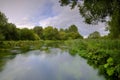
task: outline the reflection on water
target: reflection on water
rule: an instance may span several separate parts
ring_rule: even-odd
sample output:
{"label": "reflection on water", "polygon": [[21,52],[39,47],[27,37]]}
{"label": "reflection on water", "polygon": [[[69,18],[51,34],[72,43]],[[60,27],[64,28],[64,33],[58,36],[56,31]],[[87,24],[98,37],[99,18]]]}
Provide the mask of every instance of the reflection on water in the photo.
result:
{"label": "reflection on water", "polygon": [[72,56],[66,51],[61,51],[60,49],[52,48],[54,49],[50,49],[49,53],[47,53],[44,51],[36,50],[27,52],[26,54],[19,54],[13,59],[8,61],[5,66],[3,70],[3,71],[0,72],[0,80],[103,80],[105,79],[101,76],[98,76],[97,74],[97,70],[95,70],[86,63],[86,60],[85,60],[79,56]]}

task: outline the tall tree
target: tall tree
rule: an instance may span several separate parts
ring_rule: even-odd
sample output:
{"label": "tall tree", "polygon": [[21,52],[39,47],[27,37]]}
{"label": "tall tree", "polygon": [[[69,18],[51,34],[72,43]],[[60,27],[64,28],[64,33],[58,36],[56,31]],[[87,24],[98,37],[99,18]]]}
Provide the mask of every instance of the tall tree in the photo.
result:
{"label": "tall tree", "polygon": [[99,32],[97,31],[96,31],[92,33],[87,37],[90,39],[97,39],[101,37]]}
{"label": "tall tree", "polygon": [[4,40],[5,38],[5,37],[2,32],[3,32],[3,29],[2,29],[7,23],[7,19],[5,15],[3,14],[5,13],[0,12],[0,40]]}
{"label": "tall tree", "polygon": [[78,32],[78,29],[76,25],[71,25],[68,29],[69,32]]}
{"label": "tall tree", "polygon": [[111,18],[110,21],[109,28],[110,26],[109,30],[110,28],[110,34],[113,36],[111,37],[118,38],[120,34],[120,22],[119,24],[120,20],[120,0],[60,0],[60,2],[62,6],[69,5],[70,5],[72,9],[76,6],[80,7],[79,8],[79,10],[81,14],[85,19],[85,22],[89,24],[95,24],[99,22],[99,21],[103,22],[106,21],[106,17],[109,16]]}
{"label": "tall tree", "polygon": [[67,40],[68,38],[68,34],[67,36],[68,30],[69,29],[66,29],[60,28],[59,33],[59,40]]}
{"label": "tall tree", "polygon": [[5,37],[1,32],[0,35],[0,41],[5,39]]}
{"label": "tall tree", "polygon": [[52,26],[50,26],[46,27],[43,31],[43,36],[45,40],[57,40],[58,39],[58,35],[59,33],[57,28],[53,28]]}
{"label": "tall tree", "polygon": [[21,29],[20,33],[21,37],[21,40],[39,40],[39,36],[33,32],[33,31],[26,28],[22,28],[24,29]]}
{"label": "tall tree", "polygon": [[42,39],[43,39],[43,28],[40,26],[35,26],[33,29],[34,32]]}
{"label": "tall tree", "polygon": [[11,23],[7,23],[2,29],[3,31],[2,32],[5,37],[5,40],[18,40],[19,38],[19,34],[17,30],[16,25],[15,25]]}
{"label": "tall tree", "polygon": [[76,25],[71,25],[68,29],[68,37],[71,39],[84,38],[79,34],[78,29]]}
{"label": "tall tree", "polygon": [[0,12],[0,27],[6,25],[8,20],[4,14],[5,13]]}
{"label": "tall tree", "polygon": [[53,34],[54,38],[52,39],[57,40],[59,39],[59,32],[57,28],[55,28],[53,30]]}
{"label": "tall tree", "polygon": [[45,28],[43,32],[44,39],[47,40],[52,40],[53,38],[53,27],[51,26],[49,26]]}

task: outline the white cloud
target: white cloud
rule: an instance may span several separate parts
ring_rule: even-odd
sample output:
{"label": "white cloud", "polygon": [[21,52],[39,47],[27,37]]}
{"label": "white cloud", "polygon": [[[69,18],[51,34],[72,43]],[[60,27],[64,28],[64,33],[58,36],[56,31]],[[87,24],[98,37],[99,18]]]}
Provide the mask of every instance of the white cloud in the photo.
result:
{"label": "white cloud", "polygon": [[78,25],[78,27],[80,34],[81,34],[85,37],[86,37],[91,33],[94,31],[98,31],[102,34],[100,35],[104,35],[108,33],[109,32],[105,32],[105,24],[101,23],[100,23],[97,25],[90,25],[86,24],[83,22],[84,20],[80,15],[79,11],[77,7],[75,9],[71,10],[69,6],[65,7],[58,6],[61,4],[58,4],[54,3],[53,8],[53,13],[57,13],[58,14],[52,17],[49,17],[45,19],[39,21],[39,24],[44,27],[51,26],[61,28],[66,28],[73,24],[75,24],[77,27]]}
{"label": "white cloud", "polygon": [[[16,25],[20,27],[20,26],[24,26],[25,25],[27,27],[31,26],[29,25],[34,26],[35,24],[35,22],[33,22],[33,17],[38,14],[42,14],[42,12],[43,9],[44,11],[44,7],[46,3],[46,1],[44,0],[0,0],[0,11],[4,12],[5,14],[8,18],[9,22],[15,23]],[[38,11],[39,11],[39,13],[37,13]],[[40,11],[38,10],[41,10],[42,11]],[[26,18],[27,20],[24,19]]]}
{"label": "white cloud", "polygon": [[17,26],[17,27],[21,28],[25,27],[32,28],[37,25],[40,25],[44,27],[48,26],[52,26],[60,28],[66,28],[73,24],[77,25],[79,29],[79,32],[84,36],[88,36],[88,34],[94,31],[98,31],[103,35],[109,33],[104,31],[105,25],[100,23],[101,24],[94,26],[96,25],[88,25],[83,22],[83,18],[79,15],[79,12],[77,8],[76,8],[72,10],[68,6],[64,7],[61,7],[59,1],[60,0],[0,0],[0,11],[4,12],[9,19],[9,22],[15,23]]}

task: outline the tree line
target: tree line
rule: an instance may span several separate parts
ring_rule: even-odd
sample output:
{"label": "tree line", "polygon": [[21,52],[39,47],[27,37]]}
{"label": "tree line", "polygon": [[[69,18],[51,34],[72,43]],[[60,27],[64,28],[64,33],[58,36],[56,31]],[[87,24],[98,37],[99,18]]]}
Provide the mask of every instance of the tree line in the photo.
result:
{"label": "tree line", "polygon": [[8,23],[7,19],[8,20],[4,14],[5,13],[0,12],[0,40],[40,40],[38,39],[47,40],[63,40],[74,39],[83,38],[82,35],[79,34],[78,29],[76,25],[71,25],[69,28],[65,29],[60,28],[62,29],[55,28],[51,26],[46,27],[44,28],[40,26],[36,26],[32,29],[25,28],[21,29],[17,28],[15,24],[11,23]]}
{"label": "tree line", "polygon": [[[72,25],[65,29],[61,28],[59,29],[52,26],[49,26],[44,28],[41,26],[36,26],[32,29],[25,28],[21,29],[16,27],[16,25],[12,23],[8,23],[8,21],[6,20],[8,20],[4,14],[5,13],[0,12],[0,41],[3,40],[16,40],[14,41],[19,40],[41,40],[39,39],[44,40],[61,40],[76,39],[83,39],[83,36],[80,34],[76,25]],[[104,38],[102,39],[110,38],[109,35],[105,36],[101,36],[99,32],[97,31],[93,31],[95,32],[90,33],[87,38],[90,39],[99,39]]]}

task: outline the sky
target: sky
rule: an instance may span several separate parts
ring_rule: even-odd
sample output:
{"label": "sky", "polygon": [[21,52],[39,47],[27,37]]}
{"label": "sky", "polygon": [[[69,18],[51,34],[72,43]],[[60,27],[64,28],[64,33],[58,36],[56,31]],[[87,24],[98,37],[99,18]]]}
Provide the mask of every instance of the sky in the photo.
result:
{"label": "sky", "polygon": [[59,0],[0,0],[0,11],[4,13],[8,19],[8,20],[10,23],[14,23],[18,28],[25,28],[25,27],[29,28],[33,28],[35,26],[40,26],[44,27],[51,26],[59,28],[68,28],[70,25],[75,24],[78,28],[79,32],[82,36],[86,37],[91,33],[95,31],[99,31],[101,35],[105,35],[109,33],[106,31],[105,30],[105,23],[100,23],[97,25],[89,25],[84,23],[84,18],[82,18],[77,7],[71,10],[69,6],[65,6],[65,7],[60,6]]}

